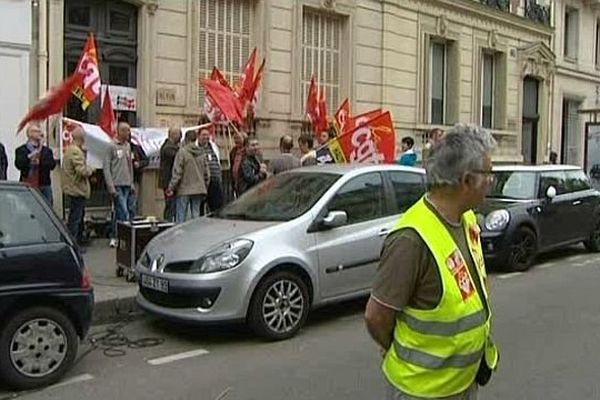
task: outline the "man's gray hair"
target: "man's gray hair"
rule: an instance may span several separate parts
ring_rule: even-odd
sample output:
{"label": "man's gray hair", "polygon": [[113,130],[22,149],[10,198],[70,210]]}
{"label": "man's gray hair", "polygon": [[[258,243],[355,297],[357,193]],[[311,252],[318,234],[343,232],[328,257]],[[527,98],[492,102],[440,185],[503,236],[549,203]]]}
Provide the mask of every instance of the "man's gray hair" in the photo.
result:
{"label": "man's gray hair", "polygon": [[425,165],[429,187],[450,186],[458,186],[465,173],[481,171],[483,167],[483,160],[485,156],[490,154],[496,146],[496,142],[490,132],[478,126],[471,124],[457,124],[445,133],[439,142],[433,146]]}

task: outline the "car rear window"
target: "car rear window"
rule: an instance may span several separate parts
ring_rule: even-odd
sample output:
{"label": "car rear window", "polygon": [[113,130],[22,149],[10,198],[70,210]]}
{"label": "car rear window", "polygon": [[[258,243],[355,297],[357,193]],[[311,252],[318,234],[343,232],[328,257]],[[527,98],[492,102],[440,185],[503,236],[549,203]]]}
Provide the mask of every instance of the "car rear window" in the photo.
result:
{"label": "car rear window", "polygon": [[5,190],[0,190],[0,248],[23,246],[27,245],[48,243],[61,241],[61,237],[60,233],[39,201],[29,190],[21,190],[7,189]]}

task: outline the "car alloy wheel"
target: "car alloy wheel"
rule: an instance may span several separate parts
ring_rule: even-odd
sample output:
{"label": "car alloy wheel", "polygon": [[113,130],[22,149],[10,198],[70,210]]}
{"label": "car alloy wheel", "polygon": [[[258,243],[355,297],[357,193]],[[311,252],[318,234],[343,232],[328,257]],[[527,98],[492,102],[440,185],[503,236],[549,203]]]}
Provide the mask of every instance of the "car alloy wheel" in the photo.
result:
{"label": "car alloy wheel", "polygon": [[511,244],[509,256],[509,268],[513,271],[525,271],[530,268],[536,256],[537,250],[536,235],[528,228],[523,227],[518,229],[515,233]]}
{"label": "car alloy wheel", "polygon": [[295,282],[288,280],[275,281],[268,290],[264,298],[262,308],[263,318],[271,330],[278,333],[285,333],[294,329],[298,324],[302,318],[304,307],[304,299],[301,290]]}
{"label": "car alloy wheel", "polygon": [[261,280],[253,294],[248,312],[248,323],[257,334],[269,340],[282,340],[294,336],[306,320],[310,303],[307,285],[297,274],[291,271],[279,271],[268,275]]}
{"label": "car alloy wheel", "polygon": [[67,339],[64,330],[52,320],[42,318],[28,321],[19,328],[14,334],[9,348],[11,361],[13,365],[22,375],[33,378],[39,378],[50,374],[57,370],[63,362],[67,354]]}
{"label": "car alloy wheel", "polygon": [[78,338],[73,323],[63,312],[51,307],[32,307],[21,311],[10,317],[0,332],[0,378],[11,387],[17,389],[32,389],[45,386],[56,382],[60,379],[72,364],[77,354]]}

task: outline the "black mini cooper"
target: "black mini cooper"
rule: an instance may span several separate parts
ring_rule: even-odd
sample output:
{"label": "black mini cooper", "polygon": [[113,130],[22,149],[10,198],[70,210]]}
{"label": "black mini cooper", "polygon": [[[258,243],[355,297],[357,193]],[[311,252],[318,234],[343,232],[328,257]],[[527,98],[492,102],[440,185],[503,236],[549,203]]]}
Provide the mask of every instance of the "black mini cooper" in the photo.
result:
{"label": "black mini cooper", "polygon": [[588,250],[595,252],[600,251],[600,193],[591,187],[589,179],[580,167],[560,165],[545,165],[543,166],[503,166],[494,168],[494,181],[485,203],[478,211],[482,242],[485,258],[488,263],[509,271],[524,271],[530,268],[538,254],[569,245],[583,242]]}

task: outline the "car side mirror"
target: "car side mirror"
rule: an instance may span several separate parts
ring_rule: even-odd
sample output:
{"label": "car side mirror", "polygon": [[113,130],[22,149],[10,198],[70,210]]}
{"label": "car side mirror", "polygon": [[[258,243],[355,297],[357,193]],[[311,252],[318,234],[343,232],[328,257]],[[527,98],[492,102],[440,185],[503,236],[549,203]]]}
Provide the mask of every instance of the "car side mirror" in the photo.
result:
{"label": "car side mirror", "polygon": [[553,186],[549,186],[547,189],[545,194],[547,199],[551,201],[551,200],[555,198],[557,194],[556,188]]}
{"label": "car side mirror", "polygon": [[322,219],[321,226],[331,229],[342,226],[347,224],[348,220],[347,213],[344,211],[331,211]]}

